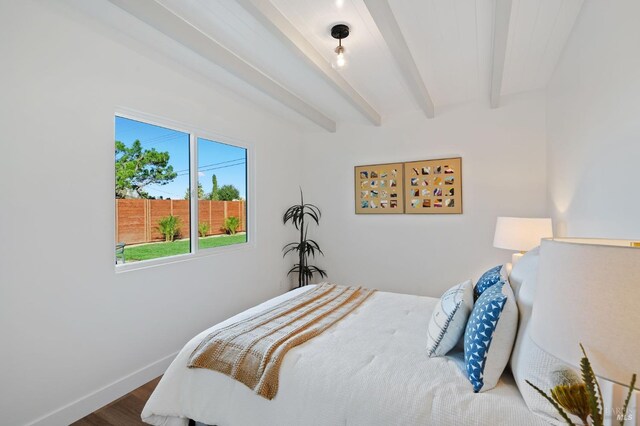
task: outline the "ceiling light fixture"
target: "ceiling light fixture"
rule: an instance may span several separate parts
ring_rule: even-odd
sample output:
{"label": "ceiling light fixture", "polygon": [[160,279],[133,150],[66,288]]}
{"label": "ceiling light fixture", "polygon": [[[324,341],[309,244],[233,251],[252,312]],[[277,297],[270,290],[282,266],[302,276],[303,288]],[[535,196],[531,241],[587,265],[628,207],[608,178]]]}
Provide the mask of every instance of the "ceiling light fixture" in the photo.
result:
{"label": "ceiling light fixture", "polygon": [[342,45],[342,39],[347,38],[349,35],[350,30],[348,26],[344,24],[336,24],[331,29],[331,36],[339,41],[339,45],[335,49],[336,56],[335,61],[331,64],[335,67],[341,68],[346,64],[345,53],[345,49]]}

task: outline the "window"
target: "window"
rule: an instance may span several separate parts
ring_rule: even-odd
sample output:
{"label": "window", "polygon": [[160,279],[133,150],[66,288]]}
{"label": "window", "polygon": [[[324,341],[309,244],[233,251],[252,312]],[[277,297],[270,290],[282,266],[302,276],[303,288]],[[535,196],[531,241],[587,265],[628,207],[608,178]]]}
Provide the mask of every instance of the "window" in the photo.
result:
{"label": "window", "polygon": [[[198,168],[199,230],[200,237],[198,245],[200,249],[246,242],[246,149],[205,139],[198,138]],[[210,235],[217,235],[222,231],[229,236],[224,238],[206,238]]]}
{"label": "window", "polygon": [[[247,243],[247,149],[198,136],[198,132],[178,130],[165,126],[153,124],[122,116],[115,116],[115,205],[116,215],[115,238],[115,260],[118,265],[209,251],[219,247]],[[197,163],[197,171],[191,166]]]}

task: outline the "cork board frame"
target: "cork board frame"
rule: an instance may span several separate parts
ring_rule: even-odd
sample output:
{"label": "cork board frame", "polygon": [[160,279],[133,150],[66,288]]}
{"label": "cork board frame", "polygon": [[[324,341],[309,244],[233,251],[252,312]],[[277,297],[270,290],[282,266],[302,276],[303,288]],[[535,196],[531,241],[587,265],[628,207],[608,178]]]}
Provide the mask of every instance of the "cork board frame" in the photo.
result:
{"label": "cork board frame", "polygon": [[384,164],[354,166],[355,210],[355,214],[403,214],[405,209],[404,170],[403,163],[388,163]]}
{"label": "cork board frame", "polygon": [[404,185],[405,191],[405,214],[462,214],[462,157],[449,158],[418,161],[404,163],[405,169],[404,175],[405,179]]}

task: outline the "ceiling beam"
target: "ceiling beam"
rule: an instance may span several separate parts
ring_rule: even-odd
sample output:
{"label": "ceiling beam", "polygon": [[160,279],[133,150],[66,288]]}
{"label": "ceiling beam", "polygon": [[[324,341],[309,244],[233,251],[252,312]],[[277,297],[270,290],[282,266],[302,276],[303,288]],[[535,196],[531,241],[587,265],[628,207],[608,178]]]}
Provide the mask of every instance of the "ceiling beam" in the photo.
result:
{"label": "ceiling beam", "polygon": [[433,118],[435,115],[434,104],[422,78],[400,29],[387,0],[364,0],[365,5],[376,24],[400,69],[402,75],[415,99],[428,118]]}
{"label": "ceiling beam", "polygon": [[238,3],[280,40],[303,58],[330,84],[353,106],[377,127],[381,124],[381,116],[331,65],[322,55],[269,0],[238,0]]}
{"label": "ceiling beam", "polygon": [[511,12],[512,4],[512,0],[496,0],[494,14],[493,47],[492,69],[490,95],[490,103],[492,108],[498,108],[500,104],[500,100],[502,85],[509,30]]}
{"label": "ceiling beam", "polygon": [[223,46],[154,0],[108,0],[112,3],[144,22],[148,24],[205,58],[218,65],[255,88],[265,93],[277,101],[297,112],[319,126],[331,132],[336,132],[336,122],[274,80],[270,77]]}

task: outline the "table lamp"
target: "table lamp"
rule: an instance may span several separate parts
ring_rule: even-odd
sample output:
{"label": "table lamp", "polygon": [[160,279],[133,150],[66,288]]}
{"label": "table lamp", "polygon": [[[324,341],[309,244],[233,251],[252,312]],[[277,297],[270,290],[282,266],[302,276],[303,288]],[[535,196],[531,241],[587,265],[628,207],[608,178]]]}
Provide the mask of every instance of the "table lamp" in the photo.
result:
{"label": "table lamp", "polygon": [[552,222],[550,218],[531,218],[509,217],[497,217],[493,247],[504,249],[511,250],[520,252],[512,254],[512,264],[515,264],[522,256],[526,252],[539,245],[542,238],[548,238],[553,236],[552,226]]}
{"label": "table lamp", "polygon": [[629,240],[572,239],[544,239],[541,244],[537,285],[530,323],[532,339],[541,349],[568,364],[578,366],[582,355],[579,344],[583,345],[590,360],[595,374],[601,378],[627,387],[633,373],[640,373],[640,249]]}

